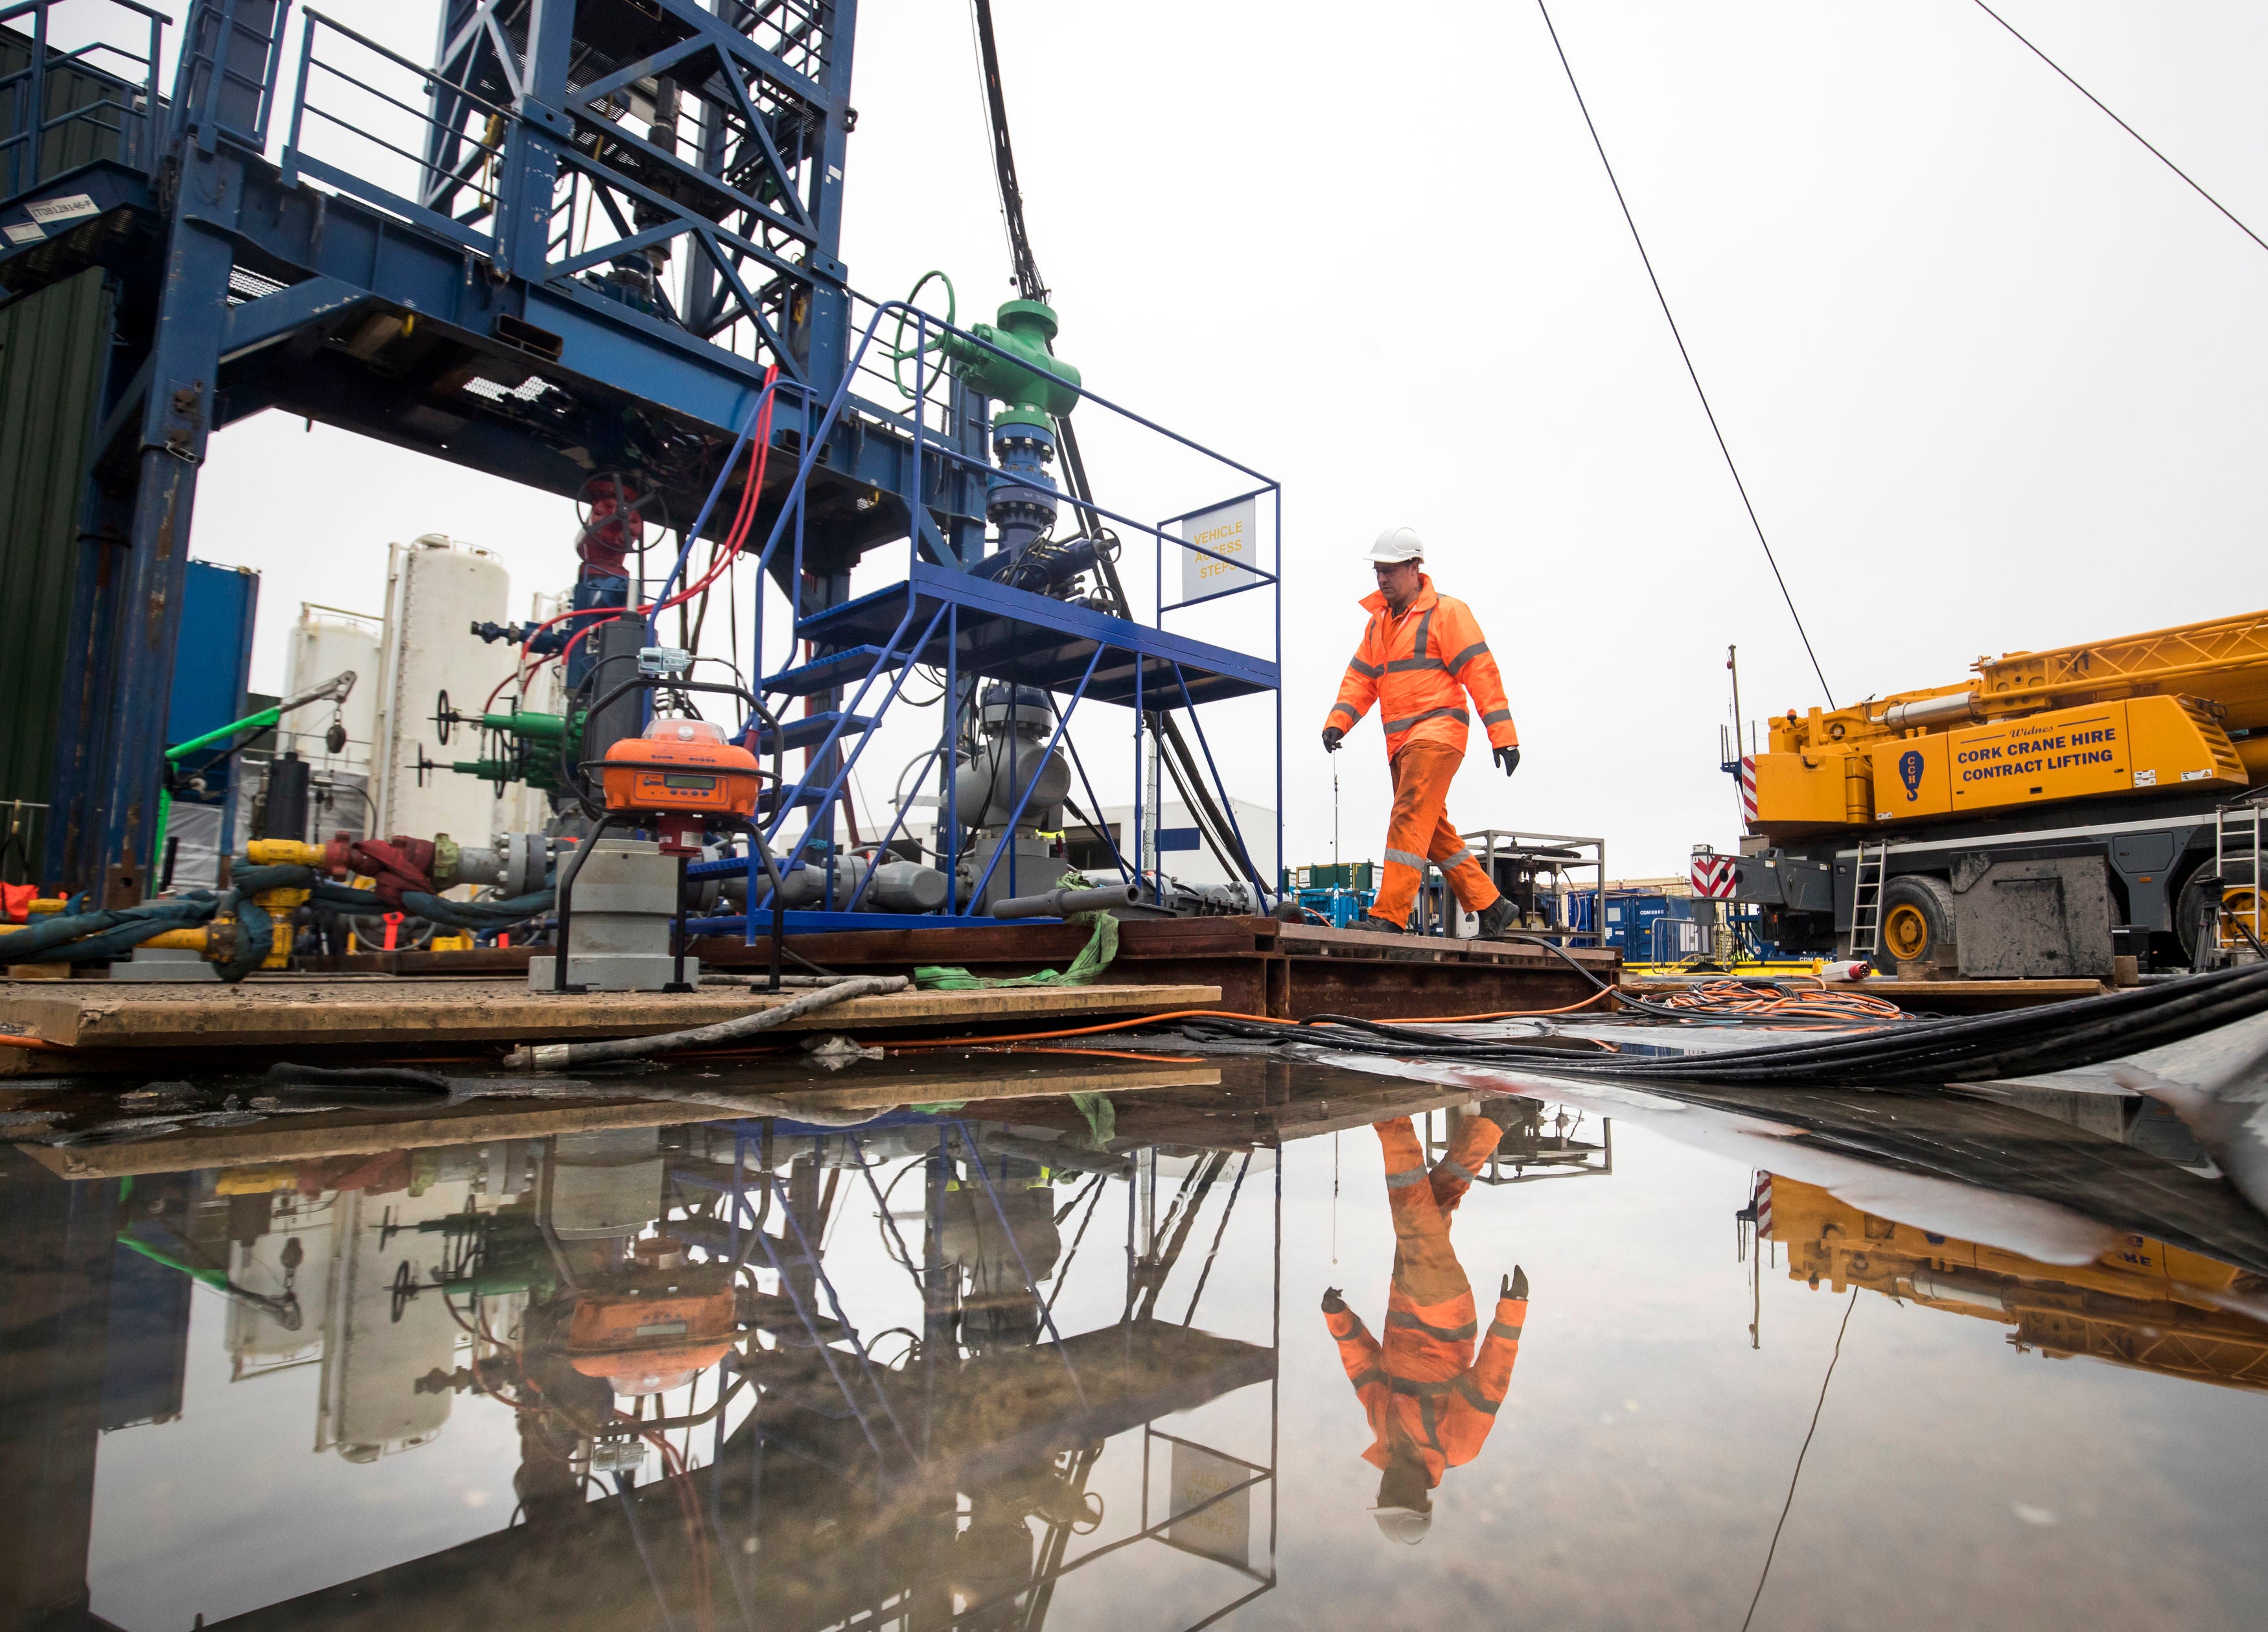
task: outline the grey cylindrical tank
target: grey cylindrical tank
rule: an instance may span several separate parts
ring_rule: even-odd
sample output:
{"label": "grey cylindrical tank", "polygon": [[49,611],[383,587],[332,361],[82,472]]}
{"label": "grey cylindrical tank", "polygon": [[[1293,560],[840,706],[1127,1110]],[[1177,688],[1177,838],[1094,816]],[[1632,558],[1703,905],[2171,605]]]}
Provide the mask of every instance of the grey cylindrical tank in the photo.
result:
{"label": "grey cylindrical tank", "polygon": [[995,684],[982,693],[980,718],[983,741],[956,768],[954,783],[954,816],[964,827],[1005,826],[1022,797],[1021,825],[1053,826],[1055,811],[1070,792],[1071,775],[1067,761],[1045,745],[1056,725],[1050,698],[1040,689]]}

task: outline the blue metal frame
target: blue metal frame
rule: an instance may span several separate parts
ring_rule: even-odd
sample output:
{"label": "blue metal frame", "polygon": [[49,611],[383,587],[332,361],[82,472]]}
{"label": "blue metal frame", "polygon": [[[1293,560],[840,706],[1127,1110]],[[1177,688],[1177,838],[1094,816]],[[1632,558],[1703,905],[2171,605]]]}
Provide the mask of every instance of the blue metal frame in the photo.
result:
{"label": "blue metal frame", "polygon": [[[877,1178],[878,1163],[854,1131],[778,1120],[729,1124],[735,1137],[730,1184],[688,1170],[673,1170],[674,1184],[707,1191],[726,1192],[731,1199],[731,1251],[735,1263],[752,1262],[741,1242],[752,1228],[761,1260],[779,1271],[782,1262],[811,1264],[815,1285],[835,1297],[823,1266],[809,1255],[810,1232],[792,1209],[784,1209],[782,1236],[775,1239],[760,1224],[744,1224],[751,1210],[747,1197],[760,1184],[769,1195],[769,1175],[778,1166],[769,1141],[781,1135],[845,1139],[867,1184],[895,1254],[905,1265],[923,1307],[920,1347],[924,1354],[922,1387],[902,1386],[895,1400],[873,1374],[874,1362],[836,1300],[836,1317],[846,1335],[848,1353],[824,1340],[810,1311],[814,1302],[784,1273],[778,1274],[784,1293],[803,1319],[806,1335],[821,1351],[846,1414],[873,1456],[874,1500],[883,1503],[909,1479],[934,1479],[932,1430],[939,1420],[933,1390],[941,1350],[948,1366],[955,1362],[954,1338],[948,1326],[939,1329],[939,1314],[949,1317],[955,1300],[940,1288],[936,1278],[942,1266],[933,1249],[942,1226],[946,1177],[955,1156],[951,1137],[957,1134],[966,1185],[983,1187],[994,1219],[1004,1228],[1005,1240],[1040,1318],[1032,1343],[1050,1342],[1065,1369],[1082,1414],[1077,1421],[1083,1437],[1109,1441],[1138,1427],[1141,1437],[1125,1444],[1139,1455],[1143,1504],[1130,1532],[1067,1558],[1060,1549],[1035,1559],[1035,1568],[1024,1584],[973,1604],[954,1619],[988,1623],[1023,1597],[1034,1621],[1045,1619],[1048,1595],[1064,1577],[1145,1540],[1164,1537],[1171,1526],[1243,1491],[1268,1484],[1272,1491],[1265,1563],[1220,1562],[1256,1584],[1199,1622],[1213,1623],[1275,1585],[1278,1517],[1272,1490],[1278,1476],[1281,1341],[1282,1163],[1278,1163],[1269,1250],[1272,1256],[1267,1340],[1246,1340],[1255,1353],[1267,1357],[1263,1368],[1246,1365],[1242,1380],[1224,1383],[1204,1399],[1265,1381],[1268,1385],[1268,1451],[1264,1462],[1233,1455],[1249,1476],[1194,1503],[1156,1516],[1150,1509],[1150,1476],[1155,1443],[1175,1443],[1226,1454],[1199,1442],[1156,1429],[1162,1412],[1134,1412],[1132,1399],[1088,1399],[1078,1362],[1051,1312],[1078,1250],[1055,1268],[1056,1294],[1043,1296],[1012,1229],[1010,1230],[998,1180],[982,1148],[981,1127],[956,1118],[926,1118],[895,1111],[862,1126],[934,1126],[939,1140],[933,1155],[915,1154],[904,1159],[929,1170],[926,1243],[932,1248],[924,1263],[917,1261],[903,1234],[883,1206],[890,1192]],[[759,1586],[733,1562],[744,1555],[760,1560],[771,1554],[739,1543],[759,1533],[768,1435],[760,1416],[744,1417],[737,1429],[718,1411],[708,1472],[711,1526],[735,1592],[747,1604]],[[1248,1150],[1230,1188],[1211,1244],[1201,1265],[1196,1266],[1197,1283],[1181,1326],[1189,1326],[1223,1244],[1253,1159]],[[1116,1324],[1130,1334],[1153,1314],[1138,1311],[1138,1262],[1131,1247],[1138,1169],[1126,1171],[1130,1232],[1123,1311]],[[727,1478],[746,1489],[745,1516],[729,1534],[720,1491]],[[864,1367],[872,1397],[854,1385],[849,1361]],[[1142,1266],[1152,1274],[1174,1267],[1174,1259],[1149,1259]],[[747,1438],[747,1460],[730,1456],[736,1434]],[[755,1154],[761,1144],[765,1180],[757,1181]],[[1101,1200],[1104,1175],[1096,1175],[1095,1201]],[[906,1458],[886,1449],[895,1438]],[[779,1249],[799,1246],[806,1250],[790,1256]],[[919,1428],[919,1450],[909,1428]],[[877,1594],[876,1613],[884,1613],[880,1594]]]}
{"label": "blue metal frame", "polygon": [[[791,809],[810,808],[802,838],[781,850],[784,868],[799,865],[816,845],[833,843],[834,813],[854,767],[917,663],[943,663],[947,677],[936,762],[958,739],[970,690],[962,676],[1035,685],[1069,697],[1045,752],[1068,742],[1069,714],[1088,696],[1145,710],[1189,708],[1219,798],[1233,811],[1194,707],[1205,700],[1278,691],[1281,656],[1280,585],[1274,572],[1260,574],[1275,592],[1274,649],[1268,658],[1239,652],[970,574],[959,565],[924,558],[930,534],[909,528],[906,579],[861,597],[806,609],[799,587],[792,600],[794,634],[829,654],[767,675],[759,686],[773,695],[827,695],[838,719],[808,755],[806,773],[772,803],[768,840],[777,837]],[[850,351],[844,377],[805,439],[795,477],[756,558],[756,628],[761,640],[772,564],[788,555],[787,583],[804,585],[809,481],[846,410],[860,402],[849,388],[887,317],[914,329],[915,412],[895,421],[911,431],[913,491],[925,494],[924,469],[959,470],[987,483],[1001,478],[988,463],[941,439],[924,409],[932,329],[1005,358],[1010,354],[902,300],[876,304]],[[957,799],[949,773],[945,779],[942,864],[954,881],[946,912],[928,923],[976,921],[960,911]],[[1081,397],[1249,476],[1256,473],[1088,390]],[[796,929],[883,927],[875,917],[792,913]],[[1160,557],[1171,535],[1098,504],[1079,508],[1150,535]],[[1009,861],[1011,894],[1021,886],[1011,846],[990,857],[972,896],[981,900],[1004,854]],[[755,936],[754,900],[748,917],[702,919],[704,931]],[[1276,707],[1278,849],[1281,849],[1281,696]],[[864,701],[886,672],[895,671],[880,708],[867,713]],[[906,825],[911,799],[892,809],[883,846]],[[1278,884],[1256,865],[1248,876],[1263,900],[1276,894]],[[1107,654],[1124,654],[1131,662],[1098,680]],[[841,742],[855,720],[860,740],[843,757]],[[1009,826],[1021,820],[1030,791],[1026,787]],[[738,863],[710,863],[695,869],[699,876]],[[1138,770],[1135,825],[1139,832],[1142,796]],[[1237,497],[1279,492],[1273,482]]]}
{"label": "blue metal frame", "polygon": [[[404,433],[401,386],[342,369],[335,340],[377,317],[411,324],[495,380],[542,379],[587,410],[603,463],[636,464],[603,439],[633,424],[723,440],[770,365],[808,388],[831,392],[841,369],[850,300],[837,251],[856,0],[836,0],[782,36],[774,7],[752,7],[736,29],[696,0],[642,0],[640,22],[703,97],[703,151],[672,157],[624,126],[602,83],[571,82],[576,0],[527,0],[506,30],[497,0],[448,0],[436,70],[423,70],[319,13],[309,13],[295,62],[284,62],[289,0],[190,0],[171,99],[160,96],[155,63],[164,18],[136,0],[23,0],[0,15],[26,19],[41,47],[23,76],[26,92],[86,63],[45,48],[51,9],[112,12],[151,31],[148,55],[116,49],[136,71],[73,120],[117,121],[120,138],[92,163],[56,170],[60,122],[43,117],[44,94],[22,96],[0,145],[0,224],[27,222],[32,204],[86,194],[95,215],[0,247],[0,302],[94,264],[106,265],[157,318],[146,349],[122,336],[102,409],[103,444],[87,484],[70,667],[88,678],[63,725],[48,875],[85,888],[146,853],[195,471],[212,429],[273,405],[566,494],[589,474],[538,428],[466,405],[433,434]],[[705,270],[690,280],[703,308],[689,324],[653,315],[559,268],[566,258],[629,257],[668,241],[686,242]],[[328,155],[339,129],[406,159],[419,180],[405,196]],[[901,489],[902,447],[870,436],[859,458],[845,435],[830,477]],[[335,96],[377,97],[388,116],[422,122],[421,154],[342,114]],[[610,244],[570,244],[556,231],[580,200],[591,222],[632,217]],[[576,149],[595,130],[637,175]],[[272,117],[287,97],[279,166],[263,157]],[[726,147],[725,137],[767,150],[764,166]]]}
{"label": "blue metal frame", "polygon": [[[287,63],[290,0],[190,0],[170,100],[157,94],[162,17],[137,0],[0,0],[0,18],[28,18],[43,48],[50,9],[107,7],[148,28],[151,48],[75,119],[118,111],[115,151],[64,173],[41,176],[62,124],[30,93],[0,140],[0,225],[46,199],[86,195],[96,214],[29,244],[0,243],[0,304],[99,263],[158,314],[146,348],[122,339],[102,402],[97,464],[87,475],[70,667],[86,678],[63,727],[48,874],[76,890],[147,857],[195,475],[213,429],[273,406],[563,494],[578,491],[591,467],[648,469],[638,435],[674,437],[698,468],[670,477],[713,537],[724,518],[696,502],[724,490],[706,458],[745,435],[752,402],[777,369],[773,448],[796,468],[755,564],[759,685],[776,695],[806,686],[828,720],[771,819],[809,809],[801,852],[832,841],[848,778],[914,664],[942,660],[949,683],[939,738],[948,874],[960,844],[949,766],[965,710],[982,681],[1005,678],[1151,711],[1277,689],[1281,661],[1280,584],[1270,654],[1240,654],[966,574],[984,547],[988,406],[926,357],[948,331],[974,351],[1011,355],[906,304],[859,298],[838,255],[857,4],[740,8],[727,22],[703,0],[640,0],[635,61],[576,58],[577,0],[447,0],[430,70],[311,8]],[[887,409],[851,390],[886,315],[915,329],[912,403]],[[792,631],[835,658],[835,675],[764,674],[761,646],[770,580],[787,587]],[[467,374],[570,405],[585,455],[567,458],[556,432],[491,399],[448,395]],[[1088,389],[1081,401],[1232,470],[1255,493],[1278,493],[1270,477]],[[898,539],[909,549],[903,584],[852,602],[847,563]],[[692,111],[688,140],[631,117],[632,88],[662,76]],[[27,92],[86,61],[41,48],[23,75]],[[405,169],[407,186],[383,181],[341,154],[341,138]],[[1081,501],[1073,513],[1167,543],[1160,528]],[[637,284],[637,269],[682,247],[684,277]],[[1051,670],[1027,676],[1002,652],[1057,648]],[[825,913],[798,918],[883,928],[893,915]],[[885,668],[899,669],[871,713],[843,698],[872,694]],[[389,330],[424,348],[379,364]],[[964,918],[956,890],[935,924]]]}
{"label": "blue metal frame", "polygon": [[[150,133],[160,107],[158,70],[168,17],[134,0],[114,0],[121,8],[147,21],[147,52],[137,54],[101,41],[64,53],[48,46],[48,10],[56,0],[23,0],[18,4],[0,6],[0,26],[27,16],[32,19],[30,61],[24,69],[0,78],[0,97],[8,97],[18,114],[15,128],[0,136],[0,196],[11,197],[33,190],[45,170],[48,137],[69,125],[85,123],[116,135],[117,160],[130,166],[149,164]],[[94,102],[70,107],[51,118],[46,116],[48,73],[63,69],[105,93]],[[120,59],[142,70],[138,83],[97,64],[96,57]],[[105,122],[104,114],[115,115],[115,124]]]}

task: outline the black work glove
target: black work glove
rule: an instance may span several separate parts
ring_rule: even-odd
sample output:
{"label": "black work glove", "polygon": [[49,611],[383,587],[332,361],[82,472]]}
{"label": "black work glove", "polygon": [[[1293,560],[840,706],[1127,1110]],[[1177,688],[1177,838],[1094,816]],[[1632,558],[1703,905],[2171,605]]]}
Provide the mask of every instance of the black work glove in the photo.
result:
{"label": "black work glove", "polygon": [[1324,728],[1322,734],[1322,744],[1327,754],[1337,752],[1345,733],[1339,727],[1332,726]]}
{"label": "black work glove", "polygon": [[1508,778],[1516,771],[1521,760],[1521,749],[1515,744],[1493,750],[1494,759]]}
{"label": "black work glove", "polygon": [[1328,1288],[1322,1297],[1321,1309],[1327,1314],[1343,1312],[1346,1308],[1339,1288]]}
{"label": "black work glove", "polygon": [[1524,1301],[1529,1297],[1528,1282],[1522,1267],[1516,1265],[1511,1274],[1501,1279],[1499,1297]]}

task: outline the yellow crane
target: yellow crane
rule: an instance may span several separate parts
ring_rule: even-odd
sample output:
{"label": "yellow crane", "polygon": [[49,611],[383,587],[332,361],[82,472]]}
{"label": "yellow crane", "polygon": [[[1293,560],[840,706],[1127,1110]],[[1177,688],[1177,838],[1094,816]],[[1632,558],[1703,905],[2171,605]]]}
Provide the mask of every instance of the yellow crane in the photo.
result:
{"label": "yellow crane", "polygon": [[2247,789],[2268,783],[2268,610],[2045,650],[1978,658],[1970,680],[1772,718],[1767,741],[1738,762],[1747,830],[1734,898],[1764,903],[1768,932],[1787,951],[1823,951],[1935,966],[1940,973],[2111,976],[2117,953],[2134,955],[2138,969],[2209,963],[2264,934],[2259,809],[2243,802]]}
{"label": "yellow crane", "polygon": [[2073,799],[2140,795],[2191,787],[2242,788],[2268,767],[2268,611],[2091,643],[1977,660],[1972,681],[1873,698],[1841,710],[1790,711],[1771,722],[1770,750],[1753,756],[1751,829],[1778,838],[1832,827],[1870,828]]}

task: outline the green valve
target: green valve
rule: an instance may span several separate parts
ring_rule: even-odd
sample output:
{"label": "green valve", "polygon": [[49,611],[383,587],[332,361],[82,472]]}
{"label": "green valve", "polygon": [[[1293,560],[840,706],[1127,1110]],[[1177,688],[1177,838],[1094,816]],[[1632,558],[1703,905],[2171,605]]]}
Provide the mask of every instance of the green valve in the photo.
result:
{"label": "green valve", "polygon": [[1080,395],[1080,373],[1075,366],[1054,356],[1048,348],[1058,331],[1057,316],[1049,306],[1039,300],[1018,299],[1005,303],[998,310],[997,325],[978,323],[970,330],[977,338],[1010,354],[1014,361],[982,348],[954,333],[945,336],[943,350],[961,366],[961,378],[973,388],[1005,405],[994,420],[995,432],[1013,425],[1031,425],[1044,432],[1052,431],[1052,419],[1069,415]]}
{"label": "green valve", "polygon": [[483,728],[498,731],[533,741],[556,743],[563,739],[567,723],[564,715],[524,711],[513,713],[489,713],[481,716],[480,723]]}
{"label": "green valve", "polygon": [[[491,782],[500,794],[506,784],[518,781],[549,794],[569,791],[564,757],[571,734],[579,735],[585,719],[580,711],[570,715],[529,711],[483,713],[477,719],[478,727],[498,736],[497,753],[472,759],[450,762],[449,770]],[[473,723],[473,716],[461,716],[460,723]]]}

